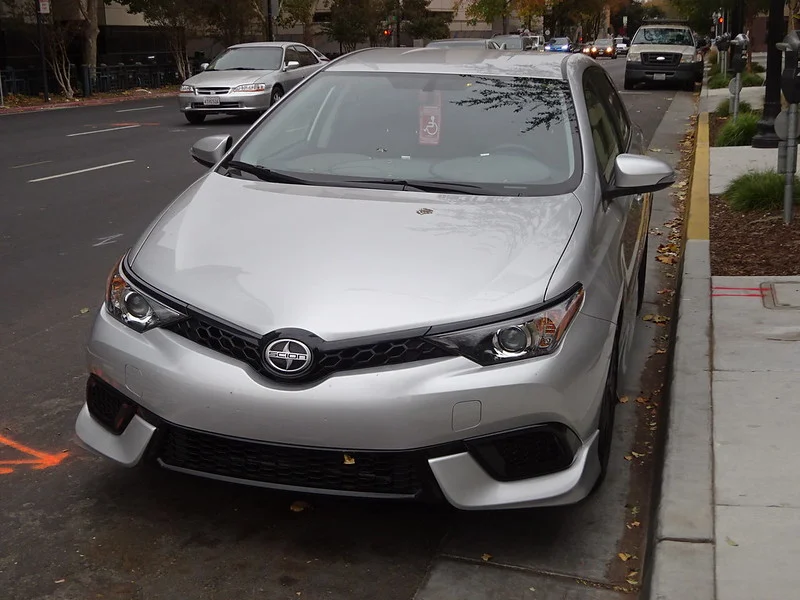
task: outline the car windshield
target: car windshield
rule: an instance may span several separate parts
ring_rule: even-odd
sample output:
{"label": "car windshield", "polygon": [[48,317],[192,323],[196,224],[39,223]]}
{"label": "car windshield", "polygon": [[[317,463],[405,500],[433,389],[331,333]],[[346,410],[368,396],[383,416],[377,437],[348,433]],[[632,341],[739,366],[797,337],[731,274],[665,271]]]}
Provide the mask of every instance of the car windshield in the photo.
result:
{"label": "car windshield", "polygon": [[510,37],[506,38],[497,38],[498,43],[506,45],[506,49],[515,50],[523,48],[523,42],[522,38],[518,37]]}
{"label": "car windshield", "polygon": [[665,45],[688,46],[693,46],[694,44],[692,37],[689,31],[685,28],[655,27],[640,28],[634,37],[633,44],[652,44]]}
{"label": "car windshield", "polygon": [[229,49],[215,59],[209,66],[207,70],[214,71],[239,70],[277,70],[281,68],[283,50],[279,47],[262,47],[258,48],[233,48]]}
{"label": "car windshield", "polygon": [[552,40],[551,39],[551,44],[554,45],[566,45],[570,42],[568,38],[556,38]]}
{"label": "car windshield", "polygon": [[611,41],[610,39],[600,39],[595,42],[596,47],[597,46],[610,46],[612,42]]}
{"label": "car windshield", "polygon": [[306,180],[309,184],[360,187],[415,186],[415,182],[423,182],[472,194],[533,196],[570,192],[580,175],[576,120],[568,86],[562,81],[533,78],[443,74],[321,72],[279,105],[248,136],[230,159]]}

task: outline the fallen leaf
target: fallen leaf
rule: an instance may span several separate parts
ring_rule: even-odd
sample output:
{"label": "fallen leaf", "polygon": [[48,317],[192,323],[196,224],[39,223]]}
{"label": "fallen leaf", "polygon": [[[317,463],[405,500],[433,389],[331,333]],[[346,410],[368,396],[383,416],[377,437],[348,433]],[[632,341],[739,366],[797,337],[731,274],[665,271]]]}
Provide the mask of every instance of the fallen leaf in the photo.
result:
{"label": "fallen leaf", "polygon": [[628,561],[631,557],[631,555],[627,553],[619,553],[618,556],[620,559],[621,560],[624,562]]}
{"label": "fallen leaf", "polygon": [[627,528],[630,529],[635,528],[640,526],[640,522],[638,521],[634,521],[628,524],[627,523]]}
{"label": "fallen leaf", "polygon": [[643,321],[653,322],[657,324],[662,324],[666,323],[670,320],[669,317],[662,315],[647,314],[642,317]]}
{"label": "fallen leaf", "polygon": [[529,591],[535,592],[537,590],[533,587],[531,587],[530,586]]}
{"label": "fallen leaf", "polygon": [[60,584],[65,582],[65,579],[54,580],[55,585],[56,584]]}
{"label": "fallen leaf", "polygon": [[312,507],[309,503],[302,501],[294,501],[290,506],[290,510],[293,512],[302,512]]}
{"label": "fallen leaf", "polygon": [[493,558],[491,554],[485,553],[481,556],[481,558],[484,562],[488,562],[489,561]]}
{"label": "fallen leaf", "polygon": [[344,454],[344,464],[347,465],[352,465],[356,463],[355,458],[348,454]]}
{"label": "fallen leaf", "polygon": [[628,573],[627,577],[635,577],[638,575],[638,571],[637,570],[633,570]]}
{"label": "fallen leaf", "polygon": [[632,455],[625,455],[624,458],[625,460],[630,461],[634,458],[633,457]]}
{"label": "fallen leaf", "polygon": [[638,580],[637,580],[633,578],[627,578],[626,581],[628,584],[633,585],[638,585]]}
{"label": "fallen leaf", "polygon": [[629,401],[629,397],[627,396],[623,396],[619,398],[619,402],[625,404],[623,403],[627,403]]}
{"label": "fallen leaf", "polygon": [[653,152],[661,152],[662,150],[658,148],[650,148],[650,151]]}
{"label": "fallen leaf", "polygon": [[735,547],[740,545],[729,537],[726,537],[726,541],[730,546],[734,546]]}
{"label": "fallen leaf", "polygon": [[658,349],[660,350],[656,350],[655,354],[665,354],[667,351],[664,349]]}
{"label": "fallen leaf", "polygon": [[640,404],[644,404],[648,402],[649,400],[650,399],[640,396],[636,398],[636,402]]}
{"label": "fallen leaf", "polygon": [[85,307],[81,309],[80,310],[80,314],[87,314],[90,310],[91,309]]}
{"label": "fallen leaf", "polygon": [[634,516],[638,515],[640,511],[639,507],[638,506],[634,506],[631,510],[631,515]]}
{"label": "fallen leaf", "polygon": [[633,451],[631,453],[634,457],[639,458],[640,458],[646,455],[642,453],[638,453]]}
{"label": "fallen leaf", "polygon": [[656,260],[662,263],[669,265],[674,265],[678,262],[678,258],[675,256],[670,256],[660,255],[656,256]]}

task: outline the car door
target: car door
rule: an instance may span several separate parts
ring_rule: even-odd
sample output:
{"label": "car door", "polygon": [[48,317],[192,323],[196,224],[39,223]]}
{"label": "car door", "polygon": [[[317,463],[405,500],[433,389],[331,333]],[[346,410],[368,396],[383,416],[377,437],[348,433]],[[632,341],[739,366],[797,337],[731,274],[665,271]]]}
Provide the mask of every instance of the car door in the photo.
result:
{"label": "car door", "polygon": [[284,71],[281,77],[285,92],[287,92],[301,81],[302,77],[302,63],[300,63],[300,57],[294,46],[289,46],[285,49],[284,58],[284,68],[287,68],[290,62],[294,61],[300,64],[300,66],[296,68]]}
{"label": "car door", "polygon": [[299,57],[301,66],[299,70],[301,71],[301,80],[311,75],[321,67],[321,63],[311,50],[306,46],[297,44],[294,48]]}

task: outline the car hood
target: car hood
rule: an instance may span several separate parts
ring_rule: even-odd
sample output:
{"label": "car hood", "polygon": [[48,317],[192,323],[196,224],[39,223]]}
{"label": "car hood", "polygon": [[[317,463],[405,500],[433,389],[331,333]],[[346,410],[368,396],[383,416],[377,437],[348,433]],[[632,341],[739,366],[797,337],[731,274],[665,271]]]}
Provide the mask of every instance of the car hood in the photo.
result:
{"label": "car hood", "polygon": [[687,54],[693,54],[696,50],[691,46],[668,45],[662,44],[636,44],[631,46],[630,45],[630,50],[636,52],[670,53]]}
{"label": "car hood", "polygon": [[495,315],[542,302],[551,276],[581,215],[581,204],[574,195],[533,198],[511,198],[446,195],[348,188],[295,186],[235,179],[211,172],[192,186],[163,213],[149,232],[132,251],[131,269],[138,277],[155,288],[208,313],[259,334],[286,327],[302,328],[328,340],[390,332]]}
{"label": "car hood", "polygon": [[189,85],[197,87],[210,86],[233,86],[255,82],[269,76],[275,75],[279,71],[269,70],[250,70],[246,71],[205,71],[193,76],[184,82],[184,85]]}

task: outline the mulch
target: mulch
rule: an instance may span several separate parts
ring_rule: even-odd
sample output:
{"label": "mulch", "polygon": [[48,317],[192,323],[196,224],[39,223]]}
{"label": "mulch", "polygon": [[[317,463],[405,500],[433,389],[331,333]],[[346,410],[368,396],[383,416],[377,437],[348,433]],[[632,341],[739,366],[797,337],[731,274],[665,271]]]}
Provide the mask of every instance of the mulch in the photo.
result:
{"label": "mulch", "polygon": [[800,275],[800,211],[800,207],[795,207],[794,219],[788,226],[783,224],[783,211],[761,211],[741,212],[733,211],[720,196],[710,196],[710,232],[711,274],[717,276],[789,276]]}
{"label": "mulch", "polygon": [[9,96],[5,98],[7,103],[4,107],[0,107],[0,115],[15,114],[31,112],[36,112],[85,106],[95,106],[120,103],[134,100],[153,99],[177,96],[178,92],[177,87],[161,88],[155,91],[143,89],[112,93],[96,94],[89,98],[78,97],[68,101],[63,96],[53,95],[50,103],[45,103],[41,97],[37,98],[24,96]]}

